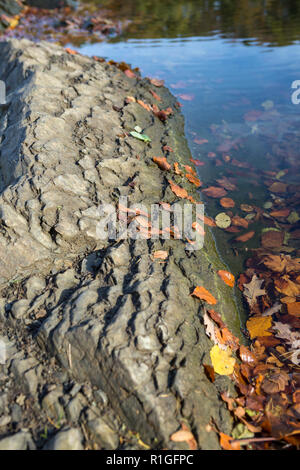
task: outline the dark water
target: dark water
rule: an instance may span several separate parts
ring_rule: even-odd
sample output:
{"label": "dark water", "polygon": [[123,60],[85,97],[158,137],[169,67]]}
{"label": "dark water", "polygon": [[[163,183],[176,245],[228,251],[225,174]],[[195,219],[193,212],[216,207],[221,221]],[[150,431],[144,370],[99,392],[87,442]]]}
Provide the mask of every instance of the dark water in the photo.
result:
{"label": "dark water", "polygon": [[[292,83],[300,78],[300,1],[226,0],[215,1],[203,0],[106,0],[93,3],[108,9],[112,17],[119,17],[131,21],[123,36],[106,43],[85,44],[80,52],[126,62],[140,68],[143,75],[164,79],[167,85],[183,105],[182,109],[186,119],[186,133],[194,157],[205,163],[198,170],[204,187],[216,184],[216,180],[223,176],[235,178],[237,189],[227,194],[237,203],[231,213],[246,216],[240,209],[240,203],[250,204],[263,209],[266,202],[273,202],[273,208],[292,205],[290,210],[297,213],[299,198],[291,202],[290,194],[284,203],[285,195],[272,194],[266,185],[267,178],[292,184],[295,193],[300,177],[300,105],[292,104]],[[263,218],[248,226],[257,233],[249,242],[241,244],[232,241],[238,234],[227,233],[219,229],[215,230],[219,247],[234,272],[241,272],[244,256],[248,250],[259,246],[261,233],[268,219]],[[206,198],[206,214],[213,216],[223,211],[217,200]],[[287,252],[299,248],[294,240],[293,247],[287,245]],[[209,141],[202,144],[195,143],[195,138]],[[229,156],[230,162],[223,161]],[[265,171],[273,171],[272,176]]]}

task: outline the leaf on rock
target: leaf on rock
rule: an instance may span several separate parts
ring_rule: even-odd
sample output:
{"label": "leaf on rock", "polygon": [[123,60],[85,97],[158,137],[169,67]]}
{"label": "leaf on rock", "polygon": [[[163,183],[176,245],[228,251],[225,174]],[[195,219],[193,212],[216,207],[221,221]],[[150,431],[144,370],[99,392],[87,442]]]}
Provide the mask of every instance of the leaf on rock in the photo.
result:
{"label": "leaf on rock", "polygon": [[207,302],[207,303],[211,305],[215,305],[217,302],[217,301],[213,295],[206,289],[202,286],[197,286],[191,295],[196,297]]}
{"label": "leaf on rock", "polygon": [[239,443],[235,443],[231,444],[231,442],[233,439],[232,437],[221,432],[220,435],[220,446],[225,450],[241,450],[240,444]]}
{"label": "leaf on rock", "polygon": [[183,188],[177,185],[170,180],[168,181],[169,183],[172,191],[177,197],[182,198],[188,198],[188,194],[186,190]]}
{"label": "leaf on rock", "polygon": [[224,282],[226,284],[230,287],[234,287],[235,282],[235,278],[234,275],[227,271],[223,270],[219,270],[218,273],[218,274],[220,277]]}
{"label": "leaf on rock", "polygon": [[210,352],[210,356],[215,372],[221,375],[231,375],[234,370],[234,366],[236,362],[235,358],[231,356],[231,351],[229,348],[225,350],[221,349],[218,345],[214,345]]}
{"label": "leaf on rock", "polygon": [[153,157],[153,161],[158,165],[160,169],[168,171],[171,169],[171,166],[167,161],[166,157]]}

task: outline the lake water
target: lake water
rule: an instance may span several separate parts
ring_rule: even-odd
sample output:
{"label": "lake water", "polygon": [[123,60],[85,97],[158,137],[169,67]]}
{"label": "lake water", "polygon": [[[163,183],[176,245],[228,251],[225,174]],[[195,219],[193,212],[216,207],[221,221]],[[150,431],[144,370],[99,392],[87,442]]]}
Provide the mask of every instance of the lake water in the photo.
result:
{"label": "lake water", "polygon": [[[186,120],[186,132],[193,157],[202,161],[203,165],[197,168],[204,187],[217,185],[216,180],[225,176],[235,183],[236,189],[227,193],[236,203],[230,214],[248,218],[250,230],[256,233],[248,242],[236,243],[234,238],[248,230],[239,227],[240,232],[235,233],[214,229],[220,251],[230,267],[236,274],[242,271],[242,265],[250,249],[260,247],[261,233],[269,223],[268,212],[286,207],[294,214],[298,214],[300,198],[297,194],[300,164],[300,105],[292,103],[292,83],[300,78],[300,1],[244,1],[134,0],[124,1],[112,0],[93,3],[106,7],[112,18],[119,18],[131,21],[122,36],[106,42],[82,45],[80,52],[91,56],[95,55],[118,61],[124,61],[141,70],[142,75],[164,79],[166,84],[182,104],[182,111]],[[224,210],[217,199],[205,198],[206,213],[213,217]],[[287,233],[292,230],[297,231],[299,223],[296,215],[292,223],[280,218],[271,222],[281,229],[283,223]],[[284,194],[270,191],[270,186],[275,180],[288,184],[288,193]],[[285,251],[295,254],[300,247],[297,237],[285,242]],[[253,205],[255,218],[242,210],[240,204]],[[257,207],[265,211],[267,216],[257,217]]]}

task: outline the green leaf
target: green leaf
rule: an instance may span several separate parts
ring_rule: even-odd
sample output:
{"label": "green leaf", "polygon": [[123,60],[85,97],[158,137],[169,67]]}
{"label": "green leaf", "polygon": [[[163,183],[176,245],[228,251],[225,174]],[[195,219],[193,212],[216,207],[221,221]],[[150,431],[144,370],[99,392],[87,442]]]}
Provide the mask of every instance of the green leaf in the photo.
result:
{"label": "green leaf", "polygon": [[240,423],[234,427],[234,428],[232,432],[232,437],[235,439],[246,439],[254,437],[254,433],[253,433],[247,429],[247,428],[244,424]]}
{"label": "green leaf", "polygon": [[151,142],[151,140],[146,134],[142,134],[135,131],[131,131],[130,134],[133,137],[137,138],[139,140],[143,141],[147,143],[147,142]]}

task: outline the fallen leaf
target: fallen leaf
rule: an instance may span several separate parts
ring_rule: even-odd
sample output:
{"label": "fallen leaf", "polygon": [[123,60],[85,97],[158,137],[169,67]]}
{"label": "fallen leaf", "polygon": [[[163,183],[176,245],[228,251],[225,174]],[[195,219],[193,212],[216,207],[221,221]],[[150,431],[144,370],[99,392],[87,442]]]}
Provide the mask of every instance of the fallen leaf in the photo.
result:
{"label": "fallen leaf", "polygon": [[197,297],[202,300],[205,300],[208,304],[213,305],[214,305],[218,302],[217,301],[215,298],[208,290],[201,286],[197,286],[191,295]]}
{"label": "fallen leaf", "polygon": [[196,143],[199,145],[202,145],[209,142],[208,141],[207,139],[203,139],[195,138],[194,141]]}
{"label": "fallen leaf", "polygon": [[142,101],[143,100],[137,100],[137,103],[149,112],[152,111],[151,106],[150,106]]}
{"label": "fallen leaf", "polygon": [[137,75],[129,69],[128,69],[124,71],[125,75],[129,78],[137,78]]}
{"label": "fallen leaf", "polygon": [[300,318],[300,302],[295,302],[293,303],[289,303],[287,304],[287,308],[289,315],[292,315],[297,317]]}
{"label": "fallen leaf", "polygon": [[167,161],[166,157],[153,157],[153,161],[158,165],[160,169],[168,171],[171,169],[171,166]]}
{"label": "fallen leaf", "polygon": [[188,195],[187,191],[183,188],[177,185],[170,180],[168,181],[169,183],[172,191],[177,197],[182,198],[187,198],[188,196]]}
{"label": "fallen leaf", "polygon": [[217,272],[218,274],[224,282],[226,284],[231,287],[234,287],[235,281],[235,277],[229,272],[224,270],[220,270]]}
{"label": "fallen leaf", "polygon": [[154,98],[158,101],[161,101],[161,97],[156,93],[152,90],[150,88],[150,92]]}
{"label": "fallen leaf", "polygon": [[284,241],[284,232],[272,230],[262,233],[261,239],[261,243],[264,248],[274,248],[282,246],[282,245]]}
{"label": "fallen leaf", "polygon": [[188,180],[197,187],[200,187],[202,184],[199,178],[198,178],[191,174],[188,173],[185,175]]}
{"label": "fallen leaf", "polygon": [[269,317],[253,317],[249,319],[246,323],[247,328],[248,332],[249,330],[250,338],[253,339],[259,336],[270,336],[273,334],[267,330],[272,327],[272,318],[268,316]]}
{"label": "fallen leaf", "polygon": [[160,259],[164,260],[168,258],[169,254],[167,251],[162,250],[158,250],[153,253],[154,260],[155,259]]}
{"label": "fallen leaf", "polygon": [[190,101],[194,100],[195,96],[196,95],[183,94],[179,94],[181,95],[178,95],[181,99],[186,101]]}
{"label": "fallen leaf", "polygon": [[255,231],[252,231],[248,232],[242,235],[235,238],[235,241],[240,242],[246,242],[251,239],[255,235]]}
{"label": "fallen leaf", "polygon": [[164,84],[164,80],[161,80],[153,78],[151,79],[150,80],[151,84],[157,87],[162,87]]}
{"label": "fallen leaf", "polygon": [[232,217],[231,221],[234,226],[242,227],[247,229],[249,224],[247,220],[237,215]]}
{"label": "fallen leaf", "polygon": [[232,358],[231,351],[229,348],[225,350],[221,349],[218,345],[214,345],[211,350],[210,353],[212,364],[216,373],[220,375],[230,375],[233,373],[234,367],[236,361],[233,356]]}
{"label": "fallen leaf", "polygon": [[257,300],[257,298],[266,294],[266,290],[261,288],[261,287],[264,281],[260,279],[255,275],[254,274],[251,280],[248,284],[244,284],[244,289],[243,293],[248,303],[250,308],[251,308],[256,304]]}
{"label": "fallen leaf", "polygon": [[197,159],[192,159],[191,157],[190,161],[192,162],[197,166],[204,166],[205,164],[206,163]]}
{"label": "fallen leaf", "polygon": [[218,227],[223,229],[227,229],[231,224],[231,219],[228,214],[227,214],[224,212],[217,214],[215,218],[215,222]]}
{"label": "fallen leaf", "polygon": [[236,443],[231,444],[231,441],[233,441],[233,439],[232,437],[221,432],[220,435],[220,446],[225,450],[241,450],[240,444],[236,442]]}
{"label": "fallen leaf", "polygon": [[212,186],[207,188],[202,190],[202,191],[206,196],[216,198],[220,198],[226,195],[227,193],[225,189],[221,187],[218,187]]}
{"label": "fallen leaf", "polygon": [[270,191],[274,193],[285,193],[287,189],[288,185],[284,183],[280,182],[274,182],[269,188]]}
{"label": "fallen leaf", "polygon": [[224,197],[220,199],[220,203],[222,207],[227,208],[233,208],[235,205],[235,201],[234,203],[233,199]]}

